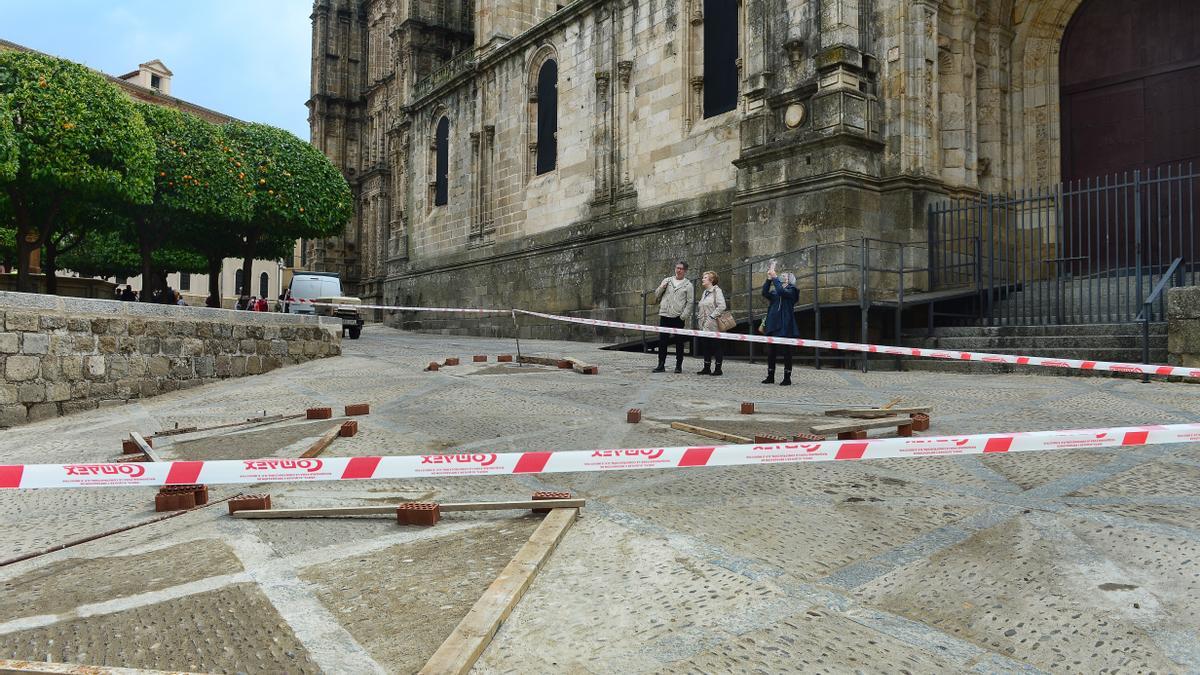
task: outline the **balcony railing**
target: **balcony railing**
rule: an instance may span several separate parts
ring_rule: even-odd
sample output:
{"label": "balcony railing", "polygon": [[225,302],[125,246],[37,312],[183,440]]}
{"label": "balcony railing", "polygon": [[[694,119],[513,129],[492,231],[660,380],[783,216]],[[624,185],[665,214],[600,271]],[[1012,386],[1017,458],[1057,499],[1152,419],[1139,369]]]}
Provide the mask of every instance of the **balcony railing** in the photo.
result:
{"label": "balcony railing", "polygon": [[475,64],[475,53],[473,49],[468,49],[455,56],[427,76],[415,82],[413,91],[414,99],[419,99],[443,84],[453,79],[463,73],[472,70]]}

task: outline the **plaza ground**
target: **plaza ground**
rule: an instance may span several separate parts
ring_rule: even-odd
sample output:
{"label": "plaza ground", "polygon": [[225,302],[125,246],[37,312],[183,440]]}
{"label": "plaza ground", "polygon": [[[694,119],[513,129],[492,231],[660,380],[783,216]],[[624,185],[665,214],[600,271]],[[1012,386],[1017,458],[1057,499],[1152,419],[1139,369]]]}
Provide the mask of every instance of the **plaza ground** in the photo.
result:
{"label": "plaza ground", "polygon": [[[378,504],[410,499],[464,501],[525,498],[536,489],[572,490],[589,504],[475,667],[481,673],[737,672],[1200,671],[1200,446],[1159,447],[807,465],[264,486],[278,507]],[[603,351],[582,343],[522,341],[523,353],[578,358],[600,366],[600,374],[468,363],[434,373],[422,371],[429,360],[515,353],[510,340],[417,335],[372,326],[334,358],[0,432],[0,461],[7,463],[97,462],[115,457],[127,432],[239,420],[258,412],[279,413],[364,401],[373,406],[356,437],[337,439],[326,455],[425,454],[456,449],[494,452],[692,445],[699,439],[668,427],[673,419],[745,426],[737,403],[749,399],[806,405],[761,406],[752,424],[798,429],[824,407],[887,403],[933,406],[931,435],[1197,421],[1200,399],[1195,385],[1100,378],[796,369],[793,388],[760,386],[764,367],[730,362],[723,378],[698,377],[690,360],[683,375],[652,374],[653,356]],[[220,505],[0,568],[0,658],[214,672],[411,672],[419,669],[537,526],[538,517],[516,512],[448,514],[435,528],[398,527],[393,520],[233,520]],[[0,559],[153,517],[153,488],[0,492]],[[166,459],[295,457],[333,423],[302,421],[159,445]],[[213,499],[248,490],[243,486],[212,486]],[[641,425],[624,422],[631,406],[645,411]]]}

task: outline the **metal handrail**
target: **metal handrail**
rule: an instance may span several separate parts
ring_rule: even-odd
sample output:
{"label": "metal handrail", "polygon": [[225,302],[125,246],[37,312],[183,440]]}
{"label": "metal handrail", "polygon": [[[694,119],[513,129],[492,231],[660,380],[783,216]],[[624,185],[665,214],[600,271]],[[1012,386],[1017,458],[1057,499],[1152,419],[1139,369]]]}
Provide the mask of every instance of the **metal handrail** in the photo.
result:
{"label": "metal handrail", "polygon": [[[1182,256],[1174,259],[1169,267],[1160,279],[1144,302],[1141,310],[1134,321],[1140,323],[1142,328],[1142,355],[1144,364],[1150,364],[1149,341],[1149,326],[1150,320],[1153,315],[1153,307],[1155,303],[1160,301],[1161,297],[1170,285],[1180,285],[1177,278],[1183,260]],[[1149,383],[1149,374],[1143,374],[1142,383]]]}

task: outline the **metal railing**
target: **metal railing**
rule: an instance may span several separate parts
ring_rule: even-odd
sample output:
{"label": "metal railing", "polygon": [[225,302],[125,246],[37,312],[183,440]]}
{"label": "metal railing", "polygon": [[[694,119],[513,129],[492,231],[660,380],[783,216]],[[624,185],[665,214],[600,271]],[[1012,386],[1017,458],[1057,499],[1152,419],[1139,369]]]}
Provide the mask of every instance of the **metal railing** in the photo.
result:
{"label": "metal railing", "polygon": [[413,86],[413,99],[419,99],[437,87],[451,80],[461,74],[474,68],[475,62],[475,51],[471,49],[466,49],[423,78],[416,81]]}
{"label": "metal railing", "polygon": [[[1121,323],[1133,322],[1143,306],[1147,290],[1164,276],[1173,259],[1180,258],[1180,283],[1195,283],[1195,264],[1200,255],[1196,234],[1197,174],[1191,164],[1069,182],[1053,187],[950,200],[928,208],[930,290],[947,290],[977,284],[981,291],[981,320],[988,325],[1015,325]],[[1161,307],[1149,315],[1152,321],[1162,320]]]}
{"label": "metal railing", "polygon": [[[1150,364],[1150,346],[1149,325],[1155,313],[1155,305],[1158,304],[1158,312],[1161,317],[1165,309],[1165,291],[1172,286],[1180,285],[1182,257],[1177,257],[1160,279],[1144,302],[1141,310],[1134,321],[1140,323],[1142,334],[1142,355],[1144,364]],[[1144,374],[1142,380],[1143,384],[1149,382],[1149,374]]]}

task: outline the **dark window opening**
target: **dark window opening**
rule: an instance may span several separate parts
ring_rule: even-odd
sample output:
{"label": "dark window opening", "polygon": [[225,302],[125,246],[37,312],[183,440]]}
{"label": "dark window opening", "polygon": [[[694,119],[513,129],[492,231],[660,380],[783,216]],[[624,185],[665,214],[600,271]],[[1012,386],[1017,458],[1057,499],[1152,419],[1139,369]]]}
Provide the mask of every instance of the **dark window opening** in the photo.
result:
{"label": "dark window opening", "polygon": [[181,273],[180,276],[179,286],[181,291],[190,291],[191,285],[190,273]]}
{"label": "dark window opening", "polygon": [[267,298],[269,294],[269,278],[268,273],[264,272],[260,273],[259,288],[259,298]]}
{"label": "dark window opening", "polygon": [[434,205],[439,206],[448,204],[448,157],[449,123],[448,118],[444,117],[437,124],[435,135],[435,186]]}
{"label": "dark window opening", "polygon": [[240,296],[241,295],[246,294],[244,279],[244,269],[238,269],[235,274],[235,294]]}
{"label": "dark window opening", "polygon": [[160,76],[151,74],[151,88],[157,90],[161,89],[161,80]]}
{"label": "dark window opening", "polygon": [[556,168],[557,145],[557,65],[555,61],[549,60],[543,64],[539,72],[537,87],[537,145],[536,174],[540,175],[552,171]]}
{"label": "dark window opening", "polygon": [[738,86],[737,60],[738,56],[738,17],[737,0],[704,0],[703,47],[703,115],[706,118],[734,110],[737,104]]}

